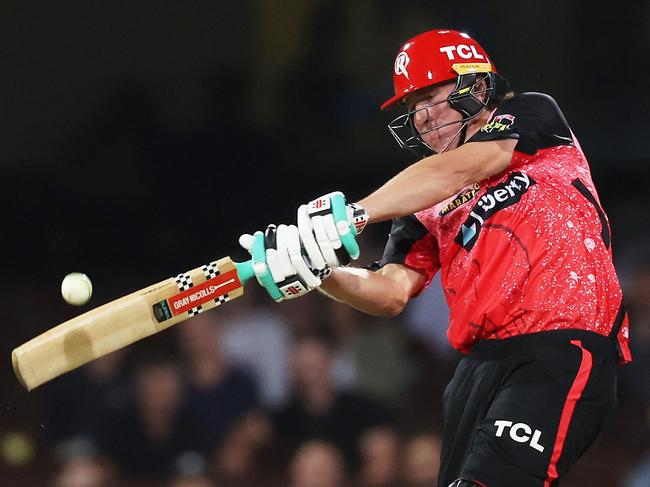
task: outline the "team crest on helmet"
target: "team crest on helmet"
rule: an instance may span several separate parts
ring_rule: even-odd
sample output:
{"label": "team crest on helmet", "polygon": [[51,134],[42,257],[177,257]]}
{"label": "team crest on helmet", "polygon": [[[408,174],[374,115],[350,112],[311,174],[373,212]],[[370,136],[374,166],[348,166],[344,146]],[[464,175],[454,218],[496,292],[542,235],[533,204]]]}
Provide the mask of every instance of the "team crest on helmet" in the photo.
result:
{"label": "team crest on helmet", "polygon": [[394,67],[396,75],[404,75],[409,80],[409,75],[407,69],[410,59],[408,55],[405,51],[401,51],[395,59],[395,63]]}

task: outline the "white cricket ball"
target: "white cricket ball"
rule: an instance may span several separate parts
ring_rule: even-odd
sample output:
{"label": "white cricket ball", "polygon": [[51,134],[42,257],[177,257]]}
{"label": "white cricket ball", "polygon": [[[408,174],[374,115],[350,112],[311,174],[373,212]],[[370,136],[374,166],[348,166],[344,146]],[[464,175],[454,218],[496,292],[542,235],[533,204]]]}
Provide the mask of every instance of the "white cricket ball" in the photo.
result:
{"label": "white cricket ball", "polygon": [[92,294],[92,284],[88,276],[83,273],[77,272],[67,274],[61,283],[61,292],[64,299],[68,304],[79,306],[88,302]]}

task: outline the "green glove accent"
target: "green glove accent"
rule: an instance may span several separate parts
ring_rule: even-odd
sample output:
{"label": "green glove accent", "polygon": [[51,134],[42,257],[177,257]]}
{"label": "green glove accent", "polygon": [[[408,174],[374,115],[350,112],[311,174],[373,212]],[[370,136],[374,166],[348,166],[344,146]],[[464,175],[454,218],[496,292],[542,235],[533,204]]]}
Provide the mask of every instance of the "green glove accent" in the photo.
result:
{"label": "green glove accent", "polygon": [[[347,214],[345,197],[341,192],[335,192],[330,197],[333,217],[339,231],[339,235],[342,243],[348,253],[352,259],[357,259],[360,254],[360,249],[358,244],[356,241],[356,229],[354,225],[350,224]],[[350,232],[341,235],[340,221],[341,222],[346,225]]]}
{"label": "green glove accent", "polygon": [[239,263],[236,262],[235,265],[239,281],[244,284],[249,280],[255,276],[252,259],[247,261]]}
{"label": "green glove accent", "polygon": [[[281,292],[275,283],[271,273],[266,262],[266,254],[264,232],[258,231],[253,235],[254,239],[251,251],[252,255],[252,266],[258,281],[266,290],[271,297],[276,301],[281,301],[283,296]],[[264,267],[264,272],[262,273],[255,272],[255,268],[256,264],[262,264]]]}

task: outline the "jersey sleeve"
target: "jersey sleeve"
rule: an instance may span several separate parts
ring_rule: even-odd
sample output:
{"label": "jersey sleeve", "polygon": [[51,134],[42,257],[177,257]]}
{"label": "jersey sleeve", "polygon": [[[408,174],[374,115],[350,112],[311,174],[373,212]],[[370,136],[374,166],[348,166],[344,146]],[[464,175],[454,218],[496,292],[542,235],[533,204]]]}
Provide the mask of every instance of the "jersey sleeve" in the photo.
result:
{"label": "jersey sleeve", "polygon": [[570,128],[562,112],[554,99],[546,94],[530,92],[516,95],[500,104],[492,115],[488,123],[481,128],[469,141],[473,142],[499,140],[509,138],[518,140],[515,150],[528,154],[535,154],[537,150],[560,145],[573,145],[573,140]]}
{"label": "jersey sleeve", "polygon": [[390,263],[394,263],[404,265],[421,273],[427,279],[422,289],[427,287],[440,267],[438,244],[436,239],[420,221],[413,215],[394,219],[386,246],[381,260],[373,264],[369,269],[377,270]]}

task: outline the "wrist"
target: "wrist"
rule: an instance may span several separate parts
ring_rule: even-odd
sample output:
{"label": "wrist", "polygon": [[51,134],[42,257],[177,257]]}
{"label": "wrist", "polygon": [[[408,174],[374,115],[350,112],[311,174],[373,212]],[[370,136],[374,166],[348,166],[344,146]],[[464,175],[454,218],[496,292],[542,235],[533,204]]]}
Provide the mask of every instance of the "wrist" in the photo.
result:
{"label": "wrist", "polygon": [[350,221],[355,228],[357,235],[361,233],[370,220],[370,215],[366,208],[360,203],[351,203],[348,205],[350,214]]}

